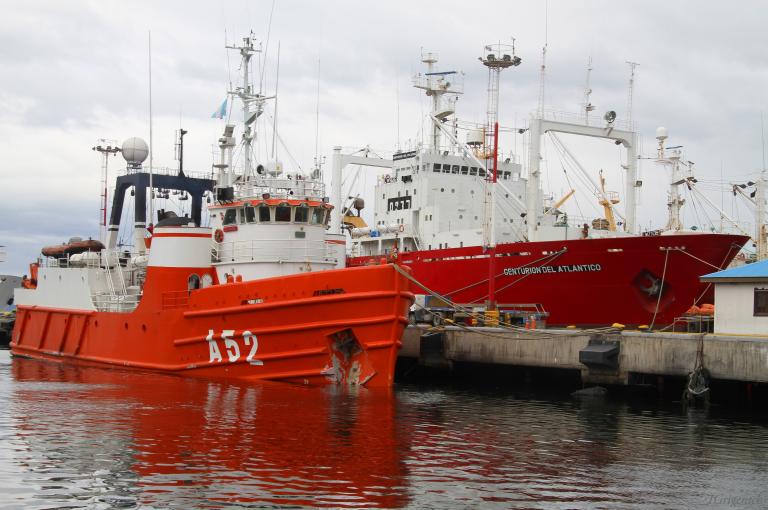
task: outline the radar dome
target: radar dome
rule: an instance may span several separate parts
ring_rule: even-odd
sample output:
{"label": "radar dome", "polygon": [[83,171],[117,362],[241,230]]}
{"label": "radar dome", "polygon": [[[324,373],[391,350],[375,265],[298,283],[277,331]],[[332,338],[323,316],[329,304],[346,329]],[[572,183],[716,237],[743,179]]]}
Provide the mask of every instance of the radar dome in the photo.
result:
{"label": "radar dome", "polygon": [[668,137],[668,132],[666,128],[664,127],[658,127],[656,130],[656,138],[659,140],[666,140]]}
{"label": "radar dome", "polygon": [[138,137],[133,137],[125,140],[122,145],[122,154],[127,163],[131,166],[140,166],[146,159],[148,155],[148,147],[146,142],[142,139]]}

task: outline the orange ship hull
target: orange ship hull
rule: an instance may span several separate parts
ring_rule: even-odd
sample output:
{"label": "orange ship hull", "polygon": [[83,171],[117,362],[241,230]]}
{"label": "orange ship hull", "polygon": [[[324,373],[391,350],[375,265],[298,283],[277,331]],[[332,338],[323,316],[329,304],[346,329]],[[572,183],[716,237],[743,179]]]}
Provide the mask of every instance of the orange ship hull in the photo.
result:
{"label": "orange ship hull", "polygon": [[246,380],[274,380],[313,385],[334,384],[388,387],[393,383],[394,368],[409,307],[413,299],[407,280],[390,265],[324,271],[242,282],[226,283],[189,291],[178,289],[185,284],[189,268],[150,268],[141,302],[133,312],[125,313],[20,305],[10,347],[14,355],[85,364],[110,365],[133,369],[168,372],[201,377]]}

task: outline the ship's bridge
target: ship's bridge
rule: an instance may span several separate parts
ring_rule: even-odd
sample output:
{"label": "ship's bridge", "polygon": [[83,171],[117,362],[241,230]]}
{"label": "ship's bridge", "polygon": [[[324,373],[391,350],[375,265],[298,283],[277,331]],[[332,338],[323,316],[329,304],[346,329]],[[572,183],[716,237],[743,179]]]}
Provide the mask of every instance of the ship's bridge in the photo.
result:
{"label": "ship's bridge", "polygon": [[283,189],[282,197],[274,197],[266,191],[260,199],[253,198],[218,204],[210,207],[212,227],[214,231],[213,259],[221,280],[225,281],[228,275],[239,276],[246,280],[302,272],[334,268],[337,262],[333,249],[326,244],[325,233],[332,207],[326,200],[319,200],[288,198],[287,190]]}
{"label": "ship's bridge", "polygon": [[[446,151],[414,151],[394,154],[393,171],[389,174],[380,176],[375,189],[374,223],[370,227],[354,228],[350,232],[354,243],[352,249],[354,255],[370,255],[386,253],[396,248],[407,251],[478,245],[482,243],[482,227],[485,189],[490,170],[475,159]],[[523,201],[525,196],[525,179],[521,177],[521,166],[513,155],[499,159],[497,166],[498,181],[505,183],[506,189],[496,188],[498,213],[496,219],[499,242],[513,242],[524,237],[524,219],[515,201]]]}

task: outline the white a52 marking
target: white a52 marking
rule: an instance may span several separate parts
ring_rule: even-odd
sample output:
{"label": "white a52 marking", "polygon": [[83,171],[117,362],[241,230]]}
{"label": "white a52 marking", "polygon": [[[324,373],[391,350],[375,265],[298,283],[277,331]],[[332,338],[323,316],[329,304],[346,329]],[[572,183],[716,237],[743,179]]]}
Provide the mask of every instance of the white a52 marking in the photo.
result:
{"label": "white a52 marking", "polygon": [[[236,338],[240,338],[244,347],[243,352],[249,348],[246,361],[252,365],[263,365],[262,361],[253,359],[258,349],[258,340],[256,336],[249,331],[243,331],[241,335],[235,335],[235,330],[222,330],[220,337],[223,342],[224,350],[230,363],[237,362],[241,357],[240,343]],[[209,363],[219,362],[223,362],[222,351],[216,338],[214,338],[214,330],[209,330],[208,334],[206,338],[209,348]]]}

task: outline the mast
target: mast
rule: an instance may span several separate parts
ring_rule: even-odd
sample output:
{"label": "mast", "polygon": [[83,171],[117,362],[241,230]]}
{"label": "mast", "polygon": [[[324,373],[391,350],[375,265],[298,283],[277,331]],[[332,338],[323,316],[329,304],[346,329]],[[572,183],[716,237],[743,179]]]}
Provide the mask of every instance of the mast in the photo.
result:
{"label": "mast", "polygon": [[184,161],[183,156],[184,146],[183,137],[189,132],[181,127],[177,132],[176,156],[179,162],[179,175],[183,176],[183,166]]}
{"label": "mast", "polygon": [[[691,170],[689,161],[687,176],[683,169],[686,165],[681,162],[681,146],[669,147],[665,147],[665,142],[668,137],[668,130],[662,126],[656,129],[656,138],[658,141],[658,153],[657,162],[662,164],[670,168],[671,172],[670,186],[668,192],[668,220],[665,229],[672,231],[678,231],[683,229],[680,213],[685,200],[681,195],[678,187],[689,180]],[[667,155],[665,150],[671,150],[671,154]]]}
{"label": "mast", "polygon": [[261,46],[257,44],[253,32],[244,38],[241,46],[233,45],[225,45],[227,49],[237,50],[241,57],[241,68],[243,72],[242,86],[229,91],[230,95],[238,97],[242,103],[244,132],[242,136],[244,161],[243,176],[251,175],[252,161],[252,143],[256,136],[252,126],[263,112],[264,103],[266,99],[272,99],[254,92],[250,77],[250,66],[253,55],[261,52]]}
{"label": "mast", "polygon": [[[457,71],[435,71],[435,64],[439,61],[436,53],[422,53],[422,63],[427,63],[427,72],[423,74],[419,73],[413,78],[413,86],[425,90],[426,95],[432,98],[432,110],[431,115],[433,119],[431,142],[432,152],[439,153],[441,145],[441,127],[438,123],[444,121],[451,115],[455,113],[455,96],[464,92]],[[442,96],[446,94],[454,95],[454,99],[444,104]]]}
{"label": "mast", "polygon": [[488,88],[486,134],[485,140],[486,146],[486,158],[492,158],[491,165],[492,172],[488,173],[488,159],[486,159],[485,201],[484,228],[484,243],[490,254],[488,309],[495,309],[495,258],[496,238],[495,215],[495,185],[497,181],[498,147],[498,111],[500,74],[502,70],[514,66],[518,66],[521,62],[521,58],[515,55],[514,38],[511,46],[498,43],[494,46],[488,44],[484,48],[484,55],[478,59],[488,68]]}
{"label": "mast", "polygon": [[755,188],[756,222],[756,256],[758,261],[768,258],[768,232],[766,229],[766,171],[762,169],[761,174],[756,183]]}

